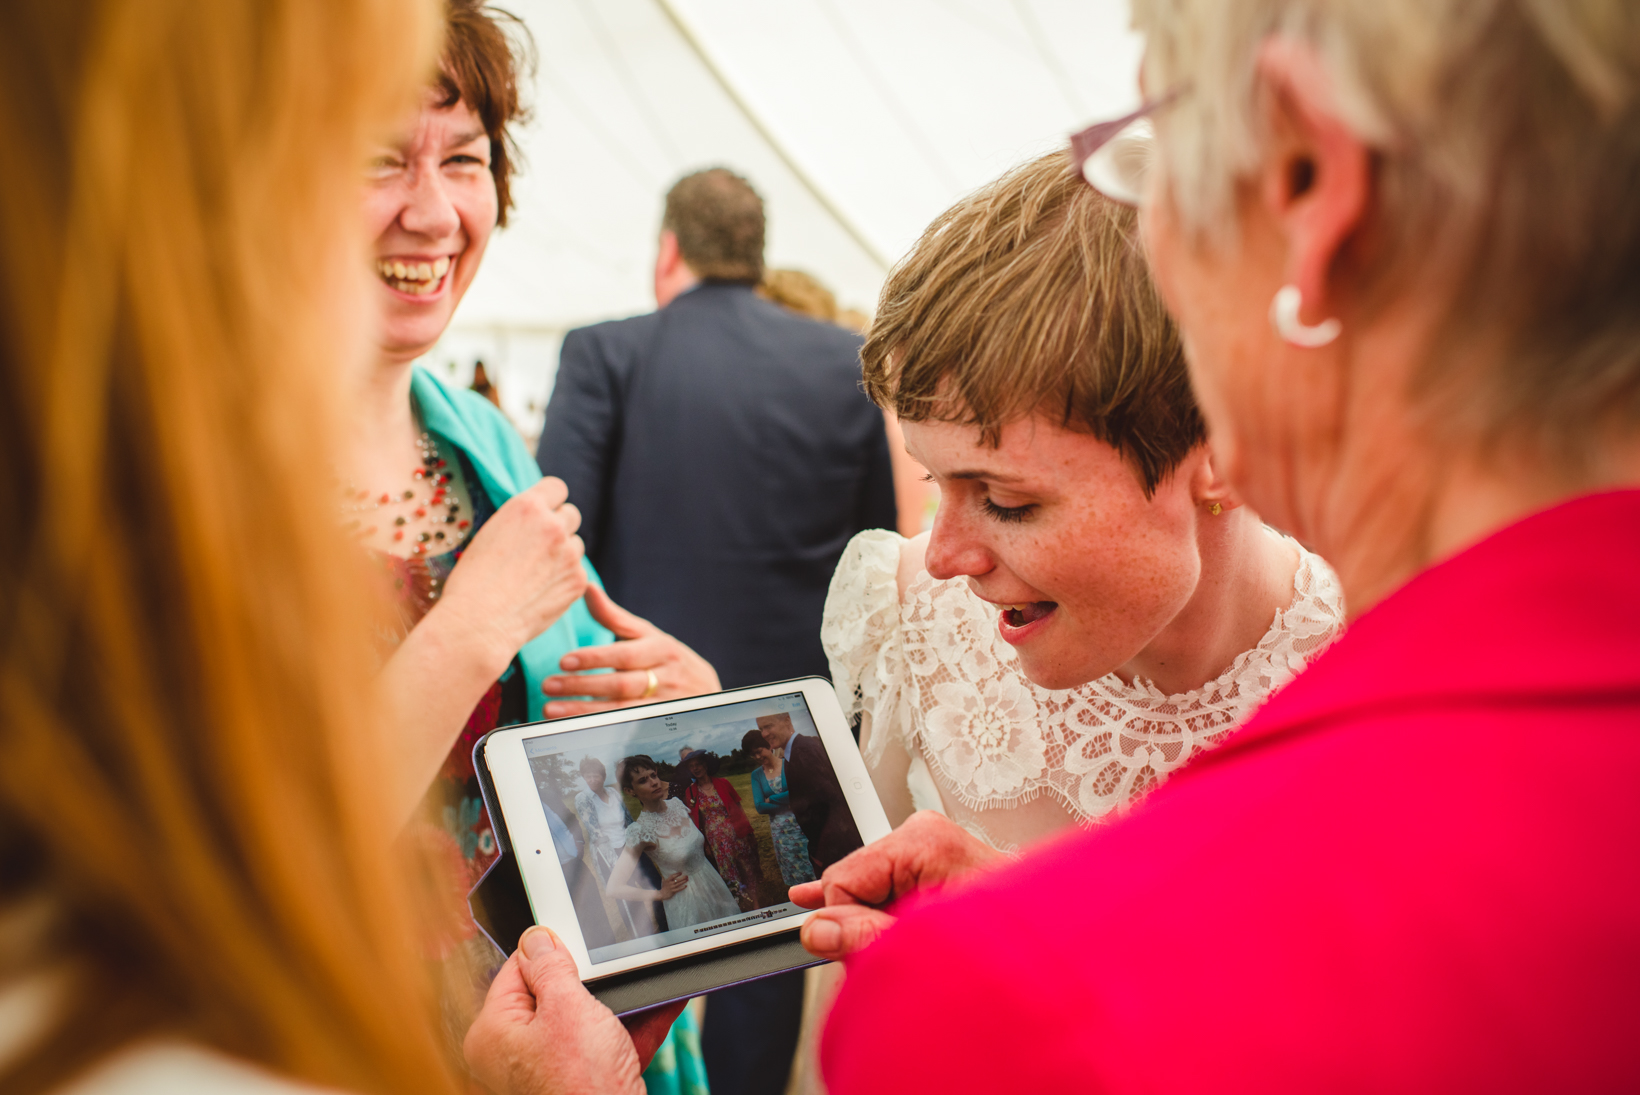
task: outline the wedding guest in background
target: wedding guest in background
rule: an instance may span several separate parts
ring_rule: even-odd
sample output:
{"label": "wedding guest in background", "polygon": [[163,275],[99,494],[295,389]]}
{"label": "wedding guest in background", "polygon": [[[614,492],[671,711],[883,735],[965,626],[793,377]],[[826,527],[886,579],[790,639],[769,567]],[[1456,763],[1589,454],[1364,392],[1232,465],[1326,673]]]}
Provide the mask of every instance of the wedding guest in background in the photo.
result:
{"label": "wedding guest in background", "polygon": [[499,409],[501,405],[498,387],[489,377],[483,360],[475,361],[473,377],[469,389],[482,396]]}
{"label": "wedding guest in background", "polygon": [[741,749],[744,755],[759,765],[751,773],[755,809],[767,816],[776,859],[786,887],[814,880],[815,874],[809,855],[807,841],[790,807],[790,793],[785,776],[785,762],[781,752],[770,747],[760,731],[750,729],[742,738]]}
{"label": "wedding guest in background", "polygon": [[810,859],[817,873],[861,846],[862,842],[828,755],[818,737],[811,734],[797,735],[791,716],[785,712],[756,718],[758,729],[770,748],[780,753],[789,795],[788,803],[807,841]]}
{"label": "wedding guest in background", "polygon": [[798,314],[826,323],[835,323],[839,311],[833,292],[811,274],[795,269],[766,269],[757,287],[758,295]]}
{"label": "wedding guest in background", "polygon": [[714,753],[696,750],[684,757],[681,766],[689,775],[690,781],[682,796],[692,822],[706,837],[706,853],[744,912],[758,907],[757,887],[761,877],[759,858],[750,823],[743,811],[739,795],[728,780],[717,776],[720,760]]}
{"label": "wedding guest in background", "polygon": [[681,799],[693,780],[693,775],[683,766],[683,760],[696,750],[692,745],[684,744],[678,751],[678,763],[675,767],[669,781],[669,793],[670,797]]}
{"label": "wedding guest in background", "polygon": [[[623,797],[614,787],[606,786],[607,768],[599,758],[589,756],[580,761],[579,772],[586,786],[576,794],[574,802],[576,813],[587,835],[599,881],[607,885],[612,870],[624,847],[626,830],[632,821]],[[623,920],[634,936],[654,933],[657,929],[653,902],[636,903],[623,901],[618,903]],[[658,876],[651,878],[644,879],[658,890],[661,881]]]}
{"label": "wedding guest in background", "polygon": [[[762,274],[765,218],[762,200],[745,180],[720,167],[686,176],[667,195],[655,271],[656,312],[568,332],[537,458],[545,474],[562,478],[584,519],[580,533],[615,599],[686,642],[714,665],[725,686],[734,687],[825,672],[817,633],[826,584],[847,539],[863,528],[894,526],[892,479],[880,414],[858,390],[858,337],[758,298],[754,290]],[[623,672],[568,683],[599,697],[635,699],[647,689],[644,673]]]}

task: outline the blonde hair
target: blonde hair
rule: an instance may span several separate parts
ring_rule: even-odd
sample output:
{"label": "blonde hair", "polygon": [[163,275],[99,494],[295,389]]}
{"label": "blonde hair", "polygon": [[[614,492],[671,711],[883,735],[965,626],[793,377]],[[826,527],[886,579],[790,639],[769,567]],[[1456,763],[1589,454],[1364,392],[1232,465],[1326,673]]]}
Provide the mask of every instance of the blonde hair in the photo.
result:
{"label": "blonde hair", "polygon": [[[1256,54],[1271,37],[1302,41],[1314,49],[1329,73],[1339,116],[1374,150],[1386,245],[1376,261],[1377,288],[1401,286],[1434,270],[1454,286],[1448,326],[1419,377],[1420,390],[1452,414],[1446,425],[1466,425],[1484,437],[1524,430],[1545,454],[1577,462],[1601,435],[1590,423],[1640,423],[1640,212],[1633,197],[1640,186],[1640,6],[1629,0],[1134,0],[1134,23],[1147,37],[1145,77],[1151,95],[1181,92],[1156,118],[1160,170],[1181,218],[1204,239],[1225,236],[1235,184],[1257,164],[1262,140]],[[1506,345],[1504,359],[1485,378],[1446,376],[1443,348],[1481,339]]]}
{"label": "blonde hair", "polygon": [[796,313],[828,323],[836,323],[839,313],[835,296],[825,285],[812,275],[797,269],[771,269],[765,271],[757,289],[759,295]]}
{"label": "blonde hair", "polygon": [[313,1083],[373,1091],[451,1091],[425,971],[415,958],[403,880],[385,865],[384,812],[361,773],[376,768],[367,605],[329,500],[335,378],[365,337],[339,310],[362,302],[365,250],[358,214],[360,172],[370,139],[413,107],[435,68],[439,10],[426,0],[15,0],[0,45],[0,143],[28,154],[11,157],[0,206],[0,502],[21,538],[0,578],[0,909],[14,923],[27,905],[44,910],[45,931],[1,958],[0,983],[47,969],[61,988],[44,1033],[0,1072],[0,1087],[13,1095],[49,1090],[121,1046],[152,1034],[181,1037]]}
{"label": "blonde hair", "polygon": [[958,203],[935,220],[886,281],[862,354],[867,395],[904,421],[953,420],[976,425],[985,443],[995,445],[1006,422],[1033,413],[1046,413],[1113,446],[1132,464],[1149,493],[1206,437],[1192,392],[1178,332],[1155,289],[1136,239],[1135,213],[1102,197],[1070,170],[1061,152],[1027,162]]}

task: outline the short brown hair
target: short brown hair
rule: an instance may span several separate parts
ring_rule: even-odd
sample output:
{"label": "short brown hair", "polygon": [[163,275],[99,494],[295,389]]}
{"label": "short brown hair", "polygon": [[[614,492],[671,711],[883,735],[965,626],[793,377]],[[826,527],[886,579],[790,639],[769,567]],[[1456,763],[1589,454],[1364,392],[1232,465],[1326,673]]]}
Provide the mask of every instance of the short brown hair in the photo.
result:
{"label": "short brown hair", "polygon": [[667,193],[662,228],[676,234],[681,256],[693,272],[703,279],[756,283],[762,278],[765,237],[765,215],[762,199],[746,180],[721,166],[690,174],[679,180]]}
{"label": "short brown hair", "polygon": [[650,756],[640,754],[626,757],[617,765],[618,783],[623,792],[630,793],[638,776],[645,772],[653,772],[660,776],[659,766]]}
{"label": "short brown hair", "polygon": [[520,156],[509,126],[528,117],[519,95],[519,70],[532,67],[532,43],[527,29],[517,16],[488,6],[483,0],[446,0],[445,39],[437,85],[446,95],[439,105],[446,109],[464,101],[480,118],[491,144],[491,169],[497,191],[498,225],[504,227],[513,204],[510,184]]}
{"label": "short brown hair", "polygon": [[1055,152],[1016,168],[940,215],[888,278],[862,354],[866,390],[873,400],[906,421],[945,420],[977,425],[985,444],[997,445],[1004,423],[1032,413],[1055,413],[1067,427],[1085,429],[1130,460],[1148,495],[1206,435],[1190,386],[1179,335],[1152,283],[1136,237],[1136,214],[1096,194]]}

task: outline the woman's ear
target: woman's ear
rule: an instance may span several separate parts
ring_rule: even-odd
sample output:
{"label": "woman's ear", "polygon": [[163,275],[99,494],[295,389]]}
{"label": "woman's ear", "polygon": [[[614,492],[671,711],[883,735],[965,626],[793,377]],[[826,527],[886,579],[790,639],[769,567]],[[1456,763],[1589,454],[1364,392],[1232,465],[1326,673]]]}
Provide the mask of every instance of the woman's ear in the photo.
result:
{"label": "woman's ear", "polygon": [[1276,37],[1265,41],[1258,54],[1257,69],[1265,90],[1265,121],[1270,135],[1265,159],[1259,173],[1260,198],[1286,238],[1286,283],[1299,289],[1304,309],[1299,322],[1314,324],[1339,311],[1336,288],[1328,283],[1347,244],[1364,223],[1371,198],[1372,164],[1370,148],[1341,117],[1330,77],[1312,45],[1292,38]]}
{"label": "woman's ear", "polygon": [[1191,501],[1216,516],[1239,507],[1243,502],[1223,477],[1219,475],[1210,447],[1204,443],[1198,450],[1198,455],[1192,461],[1190,476]]}

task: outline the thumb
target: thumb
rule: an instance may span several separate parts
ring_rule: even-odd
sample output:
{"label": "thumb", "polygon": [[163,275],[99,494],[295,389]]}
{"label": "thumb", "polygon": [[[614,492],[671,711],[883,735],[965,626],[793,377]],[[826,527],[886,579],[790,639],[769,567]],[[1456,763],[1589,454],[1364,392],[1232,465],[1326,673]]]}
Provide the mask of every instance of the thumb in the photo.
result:
{"label": "thumb", "polygon": [[596,584],[588,582],[584,596],[588,608],[594,619],[622,639],[632,639],[659,631],[653,624],[629,612],[614,602],[604,589]]}
{"label": "thumb", "polygon": [[832,906],[818,911],[801,927],[801,940],[805,948],[817,957],[835,960],[846,958],[866,948],[895,923],[896,918],[879,910],[859,905]]}
{"label": "thumb", "polygon": [[538,1010],[544,1007],[560,1010],[574,1007],[580,998],[593,1001],[582,984],[574,959],[558,937],[549,928],[534,926],[525,932],[520,940],[517,956],[519,973],[535,999]]}

